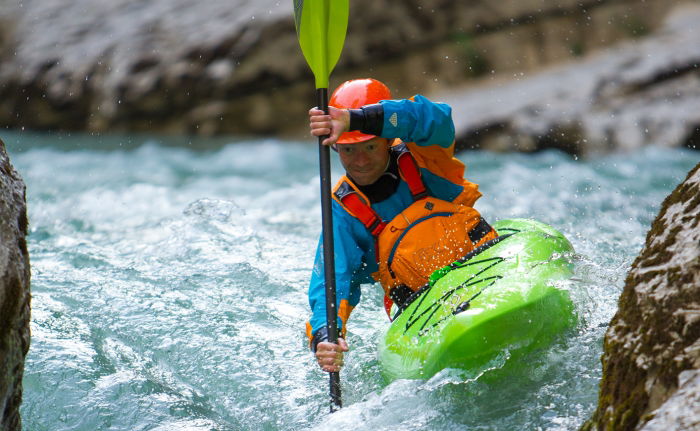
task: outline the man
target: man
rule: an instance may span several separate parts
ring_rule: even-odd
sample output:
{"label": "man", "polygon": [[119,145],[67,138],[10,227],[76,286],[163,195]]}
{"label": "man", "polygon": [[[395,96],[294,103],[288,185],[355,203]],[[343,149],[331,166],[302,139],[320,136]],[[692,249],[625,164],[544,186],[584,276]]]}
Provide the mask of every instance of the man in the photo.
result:
{"label": "man", "polygon": [[400,307],[406,306],[412,293],[426,283],[432,272],[462,257],[478,246],[496,237],[496,233],[472,206],[481,195],[477,185],[463,179],[464,165],[454,157],[454,126],[449,105],[432,102],[420,95],[404,100],[391,100],[390,90],[381,82],[371,79],[359,79],[346,82],[336,89],[329,102],[329,116],[314,107],[309,111],[311,134],[317,136],[330,135],[322,142],[336,150],[347,173],[334,188],[332,207],[334,230],[336,281],[340,335],[338,345],[328,342],[326,323],[322,239],[319,243],[309,289],[309,299],[313,317],[307,324],[307,334],[319,365],[325,371],[338,372],[343,364],[343,355],[348,349],[344,336],[349,315],[360,299],[360,284],[379,281],[385,291],[385,304],[388,314],[393,302]]}

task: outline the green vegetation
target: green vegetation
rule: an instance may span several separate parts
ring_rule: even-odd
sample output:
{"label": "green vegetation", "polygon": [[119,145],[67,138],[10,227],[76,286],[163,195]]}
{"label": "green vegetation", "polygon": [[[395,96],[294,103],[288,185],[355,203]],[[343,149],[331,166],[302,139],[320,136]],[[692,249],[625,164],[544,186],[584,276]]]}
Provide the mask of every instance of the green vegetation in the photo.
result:
{"label": "green vegetation", "polygon": [[574,42],[570,45],[569,50],[574,57],[581,57],[584,53],[584,47],[582,42],[581,41],[578,41]]}
{"label": "green vegetation", "polygon": [[489,63],[481,50],[477,46],[473,35],[466,33],[454,33],[452,38],[456,45],[460,48],[461,54],[466,66],[465,69],[465,75],[474,78],[487,74],[491,68]]}
{"label": "green vegetation", "polygon": [[643,20],[637,16],[628,16],[626,15],[618,19],[621,24],[623,29],[627,35],[633,38],[638,38],[643,37],[649,34],[651,30],[647,24]]}

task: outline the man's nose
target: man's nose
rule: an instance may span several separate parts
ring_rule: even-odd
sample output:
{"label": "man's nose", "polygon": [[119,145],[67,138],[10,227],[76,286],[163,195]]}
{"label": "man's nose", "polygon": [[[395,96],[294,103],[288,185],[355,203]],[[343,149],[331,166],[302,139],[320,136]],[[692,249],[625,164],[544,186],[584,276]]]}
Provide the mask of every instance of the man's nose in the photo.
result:
{"label": "man's nose", "polygon": [[354,161],[357,164],[363,164],[361,165],[367,164],[370,160],[370,156],[369,158],[368,154],[364,151],[361,150],[356,152],[355,156]]}

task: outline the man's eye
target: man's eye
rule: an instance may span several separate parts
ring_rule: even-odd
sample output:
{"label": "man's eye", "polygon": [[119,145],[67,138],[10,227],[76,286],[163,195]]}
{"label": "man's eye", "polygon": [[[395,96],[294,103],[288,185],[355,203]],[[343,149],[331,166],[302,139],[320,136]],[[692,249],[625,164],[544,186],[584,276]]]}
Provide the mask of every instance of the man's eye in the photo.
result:
{"label": "man's eye", "polygon": [[350,146],[346,145],[343,145],[341,148],[341,152],[345,153],[346,154],[351,154],[354,150],[355,149]]}
{"label": "man's eye", "polygon": [[374,151],[377,147],[377,145],[375,144],[369,144],[365,146],[365,150],[368,151]]}

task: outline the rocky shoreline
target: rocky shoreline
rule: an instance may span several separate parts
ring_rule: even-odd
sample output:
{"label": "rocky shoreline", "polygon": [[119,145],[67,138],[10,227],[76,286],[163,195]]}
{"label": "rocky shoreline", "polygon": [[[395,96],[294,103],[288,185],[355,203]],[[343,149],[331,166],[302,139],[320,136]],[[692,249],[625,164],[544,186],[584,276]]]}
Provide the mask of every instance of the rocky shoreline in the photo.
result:
{"label": "rocky shoreline", "polygon": [[28,232],[28,224],[24,183],[11,164],[5,149],[5,145],[0,139],[0,413],[0,430],[21,431],[21,420],[19,410],[22,399],[22,380],[25,358],[28,352],[30,341],[30,273],[29,256],[25,237]]}
{"label": "rocky shoreline", "polygon": [[657,217],[647,235],[646,244],[629,271],[619,302],[619,308],[606,333],[602,358],[603,370],[598,407],[593,417],[581,430],[595,430],[692,431],[700,428],[700,163],[687,175],[687,177],[665,200]]}
{"label": "rocky shoreline", "polygon": [[687,5],[674,10],[655,34],[633,42],[626,42],[583,59],[515,80],[501,81],[446,94],[442,98],[460,114],[455,116],[458,146],[468,149],[485,149],[497,151],[535,151],[548,148],[556,148],[572,154],[587,156],[618,151],[630,151],[649,146],[700,148],[700,29],[697,25],[700,15],[700,5]]}
{"label": "rocky shoreline", "polygon": [[[236,134],[305,137],[303,116],[314,100],[311,75],[298,49],[292,18],[292,2],[277,0],[216,0],[204,3],[164,0],[136,3],[129,0],[26,0],[0,10],[0,127],[99,132],[140,132],[199,135]],[[693,0],[567,0],[556,2],[528,0],[500,4],[413,0],[387,5],[369,0],[353,0],[347,43],[333,79],[336,84],[347,78],[370,75],[389,82],[398,98],[418,93],[454,100],[462,148],[512,149],[526,151],[555,146],[579,154],[625,145],[625,138],[639,133],[605,120],[605,109],[616,111],[634,110],[630,117],[641,117],[636,103],[645,103],[642,88],[658,99],[666,97],[648,85],[662,70],[675,67],[689,72],[673,82],[697,89],[691,67],[697,59],[689,54],[681,59],[662,54],[677,41],[655,35],[670,8]],[[653,54],[648,76],[636,76],[639,64],[622,61],[601,60],[595,53],[630,37],[643,47],[631,49],[639,55]],[[576,124],[581,98],[592,97],[589,85],[602,86],[583,125]],[[546,100],[518,95],[526,85],[538,88],[555,80],[561,80],[542,95]],[[582,73],[552,72],[546,68],[569,61]],[[683,145],[689,139],[683,135],[664,145]],[[621,138],[600,137],[590,130],[609,132]],[[505,83],[501,92],[493,95],[493,82]],[[558,101],[555,108],[539,110],[553,100]],[[630,85],[618,86],[618,76],[628,80]],[[641,101],[626,96],[631,87]],[[583,79],[582,89],[569,89]],[[602,58],[621,56],[617,50]],[[675,109],[695,109],[694,105]]]}

